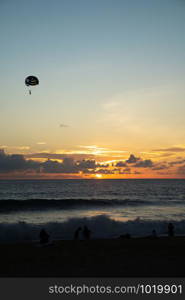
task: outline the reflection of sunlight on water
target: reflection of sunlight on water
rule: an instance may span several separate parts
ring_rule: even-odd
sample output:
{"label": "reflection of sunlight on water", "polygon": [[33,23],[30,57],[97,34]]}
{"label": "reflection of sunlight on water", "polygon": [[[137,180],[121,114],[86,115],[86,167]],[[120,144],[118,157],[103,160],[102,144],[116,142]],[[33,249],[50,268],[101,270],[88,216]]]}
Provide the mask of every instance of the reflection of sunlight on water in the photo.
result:
{"label": "reflection of sunlight on water", "polygon": [[184,215],[185,211],[184,207],[174,206],[142,206],[132,207],[126,206],[124,207],[118,207],[91,209],[85,209],[59,210],[41,211],[17,212],[9,214],[0,214],[1,222],[12,223],[16,223],[22,221],[28,223],[32,223],[36,224],[52,222],[63,222],[68,220],[72,218],[86,218],[94,217],[102,215],[106,216],[113,220],[118,221],[126,222],[130,220],[134,220],[138,218],[150,220],[180,220],[184,219]]}
{"label": "reflection of sunlight on water", "polygon": [[88,218],[97,216],[101,215],[105,215],[109,217],[111,216],[111,213],[107,211],[89,210],[81,210],[65,211],[65,212],[61,210],[62,211],[52,210],[54,211],[33,212],[28,212],[30,213],[24,212],[17,213],[11,214],[1,214],[1,218],[3,219],[3,222],[9,223],[13,223],[22,222],[38,224],[42,223],[55,222],[63,222],[68,220],[72,218],[83,218],[88,217]]}
{"label": "reflection of sunlight on water", "polygon": [[119,215],[117,216],[111,216],[110,219],[116,221],[127,222],[128,221],[135,220],[135,218],[132,218],[120,216]]}

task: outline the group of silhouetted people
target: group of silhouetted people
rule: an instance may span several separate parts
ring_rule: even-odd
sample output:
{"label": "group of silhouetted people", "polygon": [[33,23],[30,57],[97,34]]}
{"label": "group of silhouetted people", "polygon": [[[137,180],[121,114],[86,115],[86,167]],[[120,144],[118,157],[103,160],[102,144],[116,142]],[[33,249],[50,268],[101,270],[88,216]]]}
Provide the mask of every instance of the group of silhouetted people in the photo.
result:
{"label": "group of silhouetted people", "polygon": [[[79,240],[80,238],[80,233],[81,233],[84,240],[90,240],[91,236],[91,232],[92,233],[90,229],[85,225],[82,229],[82,227],[79,227],[75,230],[74,235],[74,240]],[[49,240],[50,236],[45,229],[41,229],[39,236],[40,240],[40,244],[43,245],[45,245],[49,243]]]}
{"label": "group of silhouetted people", "polygon": [[[91,239],[91,235],[92,233],[90,229],[85,225],[82,229],[82,227],[79,227],[75,230],[74,235],[74,240],[79,240],[81,237],[81,235],[84,240],[89,240]],[[50,237],[48,233],[47,233],[45,229],[41,229],[39,237],[40,237],[40,243],[41,245],[45,245],[49,243],[49,237]],[[168,226],[168,235],[169,237],[173,237],[175,235],[174,230],[174,225],[171,223],[169,223]],[[129,239],[132,237],[128,233],[124,235],[120,235],[120,238],[125,238]],[[155,229],[153,229],[152,232],[152,237],[155,238],[157,237],[157,233]]]}
{"label": "group of silhouetted people", "polygon": [[74,233],[74,240],[78,240],[80,237],[80,233],[82,233],[83,239],[86,240],[90,240],[91,236],[91,232],[92,233],[90,229],[85,225],[82,229],[82,227],[78,227]]}
{"label": "group of silhouetted people", "polygon": [[[170,222],[168,225],[168,237],[174,237],[175,235],[175,229],[174,225]],[[151,238],[156,238],[158,237],[156,229],[153,229],[150,236],[147,236]],[[123,234],[119,236],[119,238],[124,239],[130,239],[131,237],[131,235],[127,233],[125,234]]]}
{"label": "group of silhouetted people", "polygon": [[[175,229],[174,225],[170,222],[168,225],[168,237],[173,237],[175,234],[174,229]],[[152,232],[152,237],[155,238],[157,237],[157,233],[155,229],[153,229]]]}

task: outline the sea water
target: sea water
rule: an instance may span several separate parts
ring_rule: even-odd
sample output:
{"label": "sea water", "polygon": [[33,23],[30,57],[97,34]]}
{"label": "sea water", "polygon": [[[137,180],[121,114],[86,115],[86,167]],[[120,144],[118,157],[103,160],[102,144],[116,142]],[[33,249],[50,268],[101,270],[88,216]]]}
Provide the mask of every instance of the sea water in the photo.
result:
{"label": "sea water", "polygon": [[0,180],[0,242],[9,241],[21,241],[37,239],[41,228],[45,228],[53,239],[68,239],[73,238],[73,234],[77,227],[87,225],[92,232],[92,238],[113,238],[126,233],[136,236],[150,235],[154,228],[160,235],[167,234],[167,228],[169,221],[174,224],[176,234],[185,234],[185,180],[181,179],[140,179],[104,180],[100,179],[94,180],[73,180]]}

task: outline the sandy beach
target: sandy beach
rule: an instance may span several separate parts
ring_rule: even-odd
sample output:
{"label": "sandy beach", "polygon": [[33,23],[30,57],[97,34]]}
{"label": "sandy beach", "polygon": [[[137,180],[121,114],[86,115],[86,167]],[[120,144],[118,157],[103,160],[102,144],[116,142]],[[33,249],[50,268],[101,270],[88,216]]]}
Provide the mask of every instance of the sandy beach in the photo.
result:
{"label": "sandy beach", "polygon": [[80,241],[82,240],[72,241],[73,240],[54,241],[52,245],[42,247],[38,244],[31,243],[23,244],[0,244],[0,276],[3,277],[64,277],[124,277],[156,277],[160,276],[171,277],[176,277],[185,276],[185,237],[176,237],[172,238],[164,237],[154,239],[150,238],[141,238],[100,240]]}

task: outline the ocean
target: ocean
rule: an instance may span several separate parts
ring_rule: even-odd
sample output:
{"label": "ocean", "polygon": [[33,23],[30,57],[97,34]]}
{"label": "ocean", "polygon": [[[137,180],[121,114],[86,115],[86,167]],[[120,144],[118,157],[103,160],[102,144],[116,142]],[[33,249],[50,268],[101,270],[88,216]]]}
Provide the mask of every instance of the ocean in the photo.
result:
{"label": "ocean", "polygon": [[41,228],[45,228],[50,235],[51,239],[73,239],[74,231],[80,226],[88,226],[92,233],[92,238],[114,238],[118,237],[122,234],[128,233],[132,236],[143,236],[150,235],[154,228],[159,235],[166,235],[168,223],[171,222],[175,225],[175,234],[180,235],[185,234],[185,180],[181,179],[140,179],[104,180],[100,179],[94,180],[71,180],[0,180],[0,242],[15,242],[34,241],[38,239]]}

